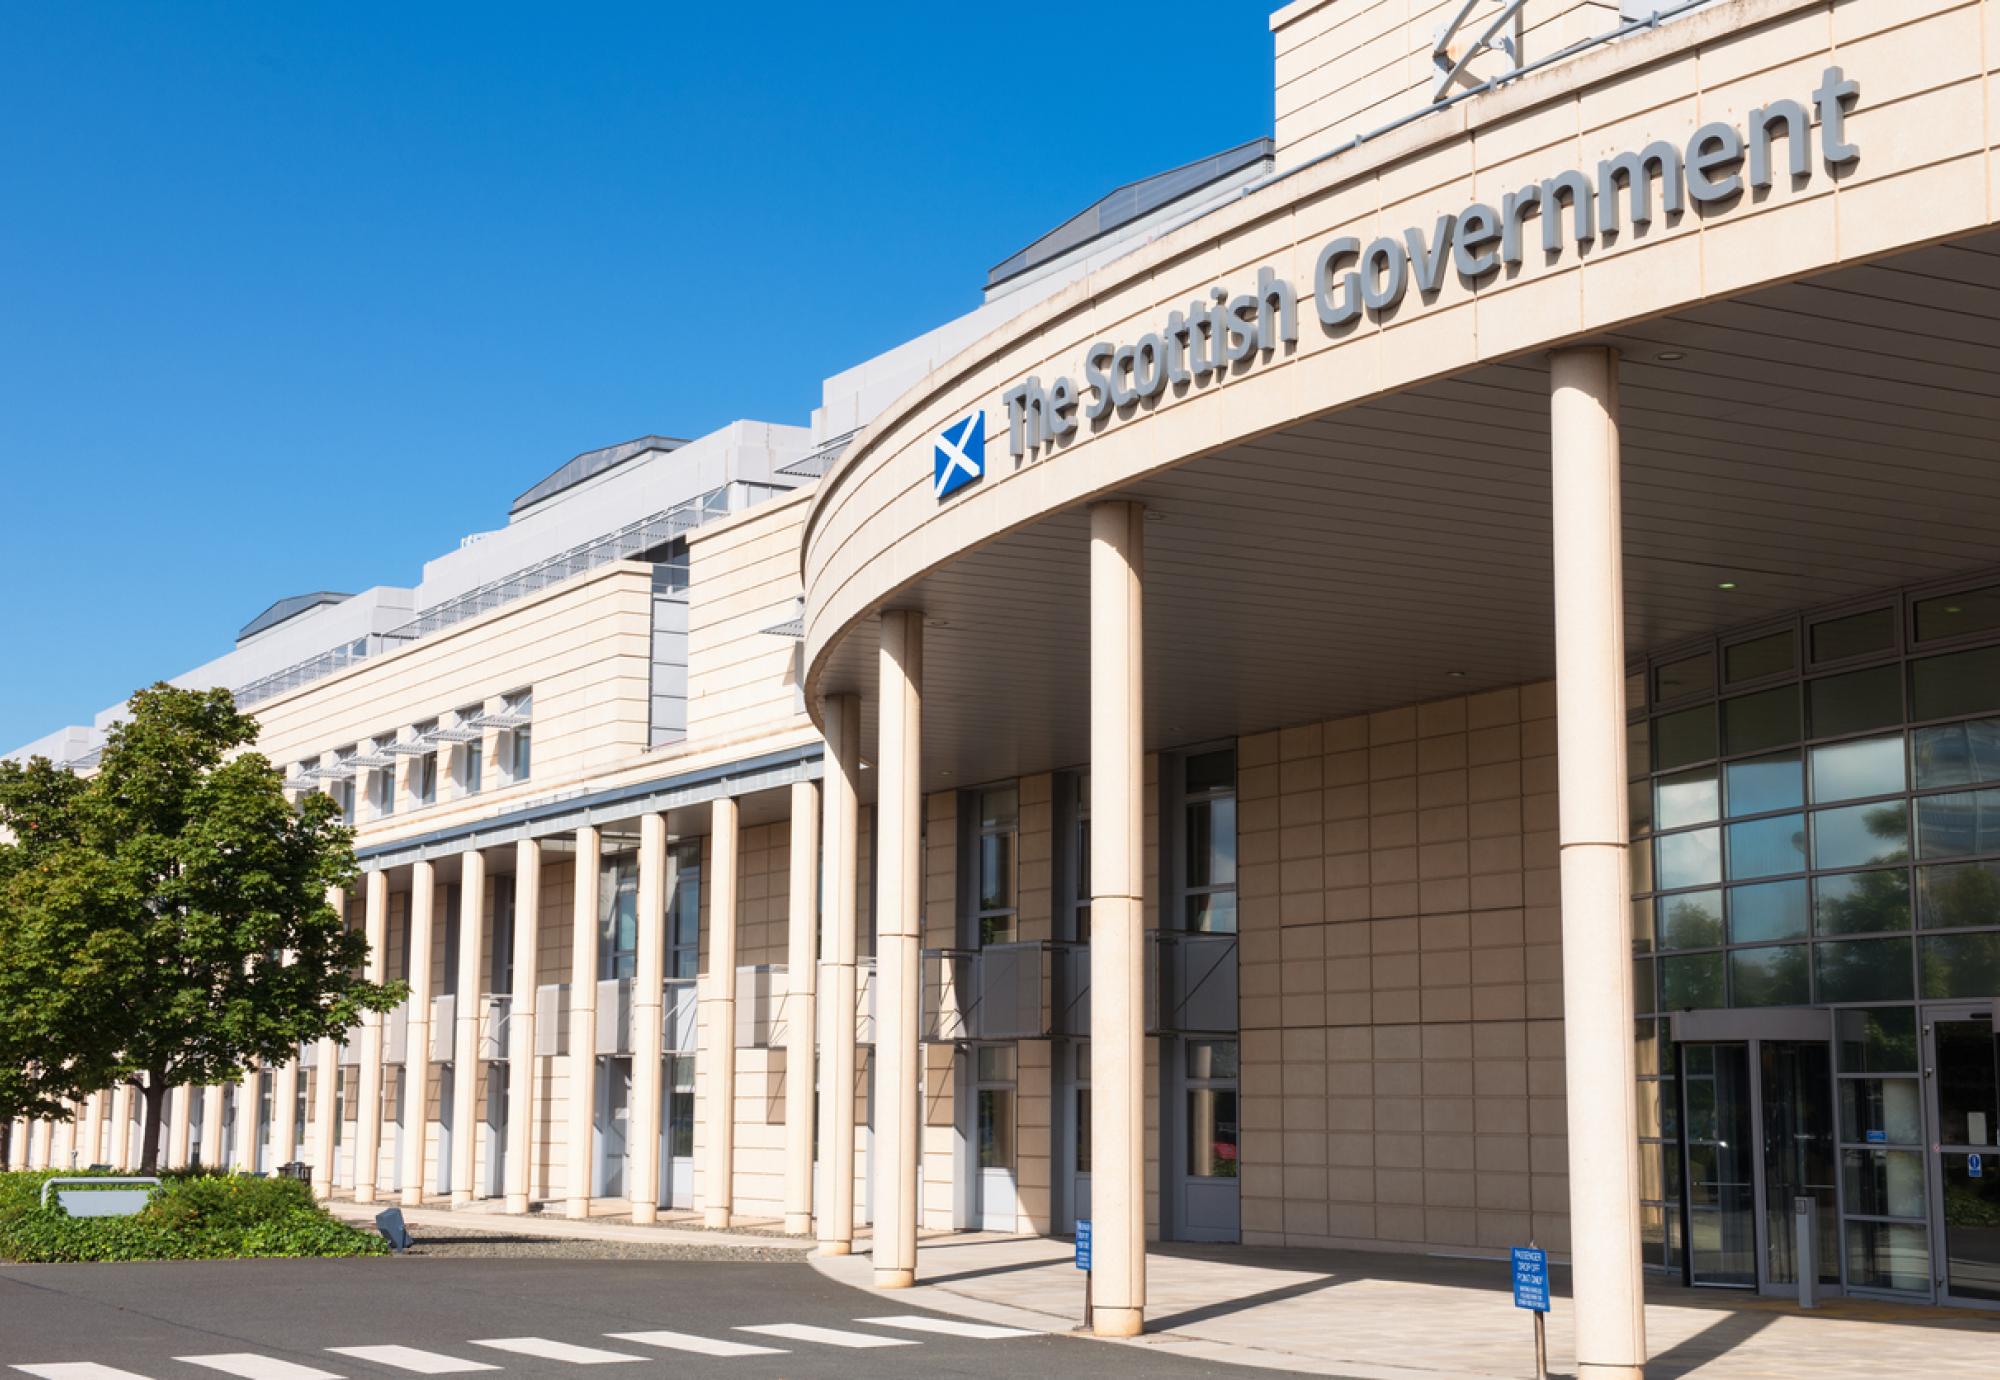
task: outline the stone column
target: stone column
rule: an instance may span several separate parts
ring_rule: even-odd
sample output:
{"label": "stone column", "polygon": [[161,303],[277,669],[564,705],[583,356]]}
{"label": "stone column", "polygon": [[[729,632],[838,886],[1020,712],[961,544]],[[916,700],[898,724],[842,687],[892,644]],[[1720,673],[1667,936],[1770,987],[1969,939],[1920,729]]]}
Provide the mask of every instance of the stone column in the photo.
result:
{"label": "stone column", "polygon": [[247,1070],[237,1084],[238,1114],[235,1127],[234,1163],[239,1172],[250,1173],[257,1171],[257,1153],[261,1140],[259,1123],[261,1110],[260,1085],[261,1066],[253,1066]]}
{"label": "stone column", "polygon": [[274,1171],[277,1167],[296,1161],[299,1152],[296,1114],[299,1089],[300,1065],[295,1054],[272,1071],[271,1159]]}
{"label": "stone column", "polygon": [[52,1148],[52,1167],[58,1169],[73,1169],[76,1161],[76,1135],[78,1128],[80,1112],[76,1104],[66,1104],[67,1115],[56,1126]]}
{"label": "stone column", "polygon": [[733,1212],[733,1163],[736,1078],[736,984],[739,804],[726,795],[711,802],[708,976],[701,998],[700,1034],[704,1044],[698,1066],[705,1086],[706,1171],[704,1189],[704,1225],[716,1229],[730,1226]]}
{"label": "stone column", "polygon": [[664,815],[649,812],[641,818],[638,893],[638,935],[633,997],[633,1070],[628,1125],[628,1195],[634,1224],[649,1224],[657,1220],[660,1178],[660,1143],[662,1100],[663,1012],[665,945],[663,908],[667,885],[667,821]]}
{"label": "stone column", "polygon": [[128,1081],[120,1081],[113,1090],[111,1098],[111,1121],[107,1159],[110,1166],[116,1172],[125,1173],[131,1168],[131,1140],[132,1106],[134,1089]]}
{"label": "stone column", "polygon": [[471,1203],[476,1195],[477,1138],[480,1028],[483,1013],[482,986],[484,963],[483,943],[486,869],[483,853],[475,849],[463,853],[460,885],[459,960],[455,983],[455,1031],[453,1069],[453,1113],[451,1199],[454,1206]]}
{"label": "stone column", "polygon": [[1146,1297],[1145,1238],[1143,908],[1143,510],[1139,504],[1109,501],[1090,508],[1091,864],[1091,1052],[1094,1333],[1123,1338],[1143,1331]]}
{"label": "stone column", "polygon": [[1571,1248],[1577,1367],[1580,1380],[1640,1380],[1646,1359],[1640,1235],[1626,766],[1619,424],[1616,352],[1595,347],[1559,350],[1550,356],[1559,824]]}
{"label": "stone column", "polygon": [[53,1122],[45,1118],[37,1120],[33,1125],[29,1151],[30,1168],[47,1169],[52,1165],[54,1130]]}
{"label": "stone column", "polygon": [[409,918],[410,936],[408,983],[410,988],[403,1073],[404,1129],[401,1171],[401,1200],[404,1206],[420,1206],[425,1194],[428,1141],[428,1107],[430,1087],[431,995],[433,984],[433,953],[437,895],[435,862],[421,860],[413,865]]}
{"label": "stone column", "polygon": [[191,1134],[192,1108],[194,1090],[188,1083],[173,1087],[169,1095],[169,1120],[168,1137],[164,1158],[165,1165],[175,1169],[183,1169],[188,1166]]}
{"label": "stone column", "polygon": [[915,1283],[920,1135],[919,1078],[922,800],[920,782],[920,725],[922,673],[922,612],[892,609],[881,616],[878,802],[876,1092],[874,1176],[874,1285],[879,1288],[906,1288]]}
{"label": "stone column", "polygon": [[512,978],[509,1029],[508,1106],[505,1210],[511,1213],[528,1212],[534,1179],[534,1125],[539,937],[541,845],[537,839],[520,839],[516,844],[516,862]]}
{"label": "stone column", "polygon": [[[354,1158],[354,1195],[356,1203],[367,1204],[376,1201],[383,1104],[384,1013],[366,1012],[362,1019]],[[388,902],[388,875],[379,869],[365,873],[365,934],[367,945],[365,976],[369,982],[382,983],[386,973],[386,933]]]}
{"label": "stone column", "polygon": [[593,1185],[596,1090],[596,1002],[598,963],[598,930],[601,841],[598,829],[583,825],[576,835],[571,970],[571,1000],[567,1081],[567,1166],[565,1174],[565,1217],[581,1220],[589,1216]]}
{"label": "stone column", "polygon": [[[311,1084],[312,1102],[312,1184],[315,1195],[322,1199],[330,1197],[333,1189],[336,1154],[337,1091],[340,1066],[339,1042],[329,1037],[319,1040]],[[345,923],[346,897],[342,888],[328,888],[326,903]],[[361,777],[357,775],[354,788],[359,793]]]}
{"label": "stone column", "polygon": [[100,1158],[102,1151],[102,1127],[105,1096],[102,1092],[93,1092],[83,1099],[79,1119],[76,1164],[78,1168],[87,1168],[93,1164],[105,1162]]}
{"label": "stone column", "polygon": [[854,1233],[858,990],[856,897],[858,873],[860,702],[854,695],[829,696],[821,702],[825,741],[822,952],[828,965],[826,999],[821,1005],[824,1055],[821,1063],[820,1142],[825,1198],[818,1215],[819,1253],[830,1256],[851,1254]]}
{"label": "stone column", "polygon": [[792,1235],[807,1235],[813,1228],[813,1156],[817,966],[819,790],[813,781],[799,781],[792,784],[789,847],[787,984],[786,989],[785,1176],[784,1185],[785,1231]]}
{"label": "stone column", "polygon": [[225,1100],[225,1088],[219,1083],[206,1086],[202,1091],[204,1116],[201,1154],[204,1167],[224,1170],[228,1169],[228,1151],[224,1142],[223,1127]]}

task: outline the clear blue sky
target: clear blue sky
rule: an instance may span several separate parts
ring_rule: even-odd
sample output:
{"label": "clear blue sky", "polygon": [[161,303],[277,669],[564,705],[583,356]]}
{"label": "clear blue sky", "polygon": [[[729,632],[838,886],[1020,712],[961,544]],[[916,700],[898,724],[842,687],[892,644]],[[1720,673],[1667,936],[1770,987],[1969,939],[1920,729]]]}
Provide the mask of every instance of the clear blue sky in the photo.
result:
{"label": "clear blue sky", "polygon": [[[805,424],[822,378],[975,306],[985,269],[1116,185],[1271,131],[1267,6],[1155,0],[1098,29],[1094,6],[1055,13],[1009,4],[460,5],[100,3],[10,5],[0,23],[0,533],[8,578],[0,612],[0,751],[90,715],[143,684],[226,651],[235,627],[288,592],[414,583],[421,560],[503,520],[508,499],[576,452],[652,431],[693,437],[739,417]],[[697,323],[721,348],[690,348]]]}

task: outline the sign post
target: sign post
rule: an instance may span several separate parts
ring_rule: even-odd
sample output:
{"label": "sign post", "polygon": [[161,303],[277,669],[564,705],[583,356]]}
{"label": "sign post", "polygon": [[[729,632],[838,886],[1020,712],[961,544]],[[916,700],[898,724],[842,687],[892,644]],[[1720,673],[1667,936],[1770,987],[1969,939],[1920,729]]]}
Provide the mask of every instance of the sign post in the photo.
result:
{"label": "sign post", "polygon": [[1092,1275],[1092,1223],[1087,1220],[1078,1220],[1075,1227],[1075,1267],[1085,1273],[1085,1294],[1083,1318],[1083,1328],[1088,1329],[1093,1326]]}
{"label": "sign post", "polygon": [[1547,1253],[1532,1242],[1528,1247],[1511,1247],[1513,1300],[1516,1307],[1533,1311],[1537,1380],[1547,1380],[1546,1315],[1549,1308]]}

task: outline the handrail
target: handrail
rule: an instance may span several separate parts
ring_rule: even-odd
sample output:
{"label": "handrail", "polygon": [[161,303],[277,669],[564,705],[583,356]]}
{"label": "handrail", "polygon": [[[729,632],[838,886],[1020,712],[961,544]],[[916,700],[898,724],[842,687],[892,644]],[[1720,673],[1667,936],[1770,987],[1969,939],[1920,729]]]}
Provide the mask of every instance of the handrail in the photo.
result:
{"label": "handrail", "polygon": [[162,1183],[158,1176],[111,1176],[89,1175],[85,1176],[57,1176],[43,1181],[40,1193],[40,1207],[47,1208],[50,1191],[59,1185],[102,1186],[124,1184],[145,1184],[157,1187]]}

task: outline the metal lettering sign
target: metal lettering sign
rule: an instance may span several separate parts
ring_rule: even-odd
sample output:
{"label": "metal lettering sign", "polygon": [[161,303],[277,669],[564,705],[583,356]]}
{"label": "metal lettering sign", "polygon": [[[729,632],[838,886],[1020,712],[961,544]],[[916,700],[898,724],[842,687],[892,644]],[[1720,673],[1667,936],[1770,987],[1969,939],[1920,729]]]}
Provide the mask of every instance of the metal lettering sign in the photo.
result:
{"label": "metal lettering sign", "polygon": [[1511,1252],[1513,1295],[1515,1307],[1540,1312],[1550,1311],[1546,1251],[1532,1247],[1512,1247]]}
{"label": "metal lettering sign", "polygon": [[[1046,384],[1030,375],[1002,393],[1011,458],[1048,455],[1087,422],[1098,430],[1165,396],[1224,384],[1298,344],[1300,308],[1309,301],[1323,334],[1337,339],[1408,310],[1413,285],[1421,307],[1437,299],[1449,274],[1473,288],[1502,272],[1546,268],[1586,246],[1650,233],[1695,208],[1714,214],[1729,211],[1785,177],[1796,191],[1814,176],[1815,154],[1830,169],[1854,163],[1860,150],[1847,136],[1845,119],[1859,97],[1859,84],[1832,65],[1806,100],[1778,99],[1748,111],[1741,124],[1723,119],[1701,124],[1683,144],[1659,139],[1599,161],[1593,169],[1572,168],[1500,195],[1497,205],[1480,200],[1370,241],[1340,235],[1319,247],[1309,288],[1298,288],[1268,267],[1260,267],[1248,292],[1213,286],[1130,344],[1096,341],[1083,350],[1083,384],[1063,375]],[[933,490],[940,501],[984,475],[983,452],[975,457],[983,412],[956,421],[937,437]]]}
{"label": "metal lettering sign", "polygon": [[1092,1269],[1092,1222],[1080,1219],[1076,1224],[1075,1239],[1075,1268],[1086,1272]]}

